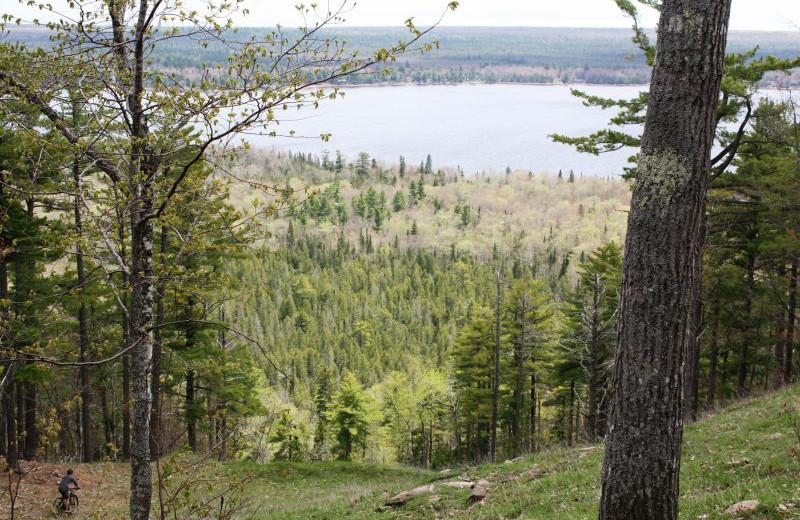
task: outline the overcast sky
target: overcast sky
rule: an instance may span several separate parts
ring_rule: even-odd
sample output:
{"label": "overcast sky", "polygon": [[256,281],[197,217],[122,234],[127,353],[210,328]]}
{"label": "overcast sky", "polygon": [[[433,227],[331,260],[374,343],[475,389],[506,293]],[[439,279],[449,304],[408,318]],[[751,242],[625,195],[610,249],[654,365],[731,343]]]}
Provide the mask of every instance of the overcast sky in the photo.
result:
{"label": "overcast sky", "polygon": [[[462,0],[458,9],[446,15],[442,25],[461,26],[537,26],[560,27],[630,27],[629,19],[622,16],[612,0]],[[435,22],[446,8],[448,0],[358,0],[345,16],[347,25],[401,25],[406,18],[414,17],[417,24],[421,26]],[[800,35],[800,2],[796,0],[734,0],[730,28],[736,30],[796,30]],[[250,15],[235,20],[237,25],[258,26],[270,26],[279,23],[286,26],[302,25],[293,6],[301,0],[246,0],[244,5],[250,10]],[[41,11],[20,7],[15,0],[0,0],[0,11],[8,11],[28,17],[36,16],[46,20]],[[657,18],[654,12],[643,8],[645,26],[654,26]],[[201,5],[204,0],[186,0],[187,4]],[[50,0],[54,6],[63,5],[67,0]],[[339,5],[342,0],[330,0],[331,5]],[[328,0],[316,0],[324,7]]]}
{"label": "overcast sky", "polygon": [[[465,26],[538,26],[561,27],[629,27],[630,23],[611,0],[462,0],[457,10],[446,15],[443,25]],[[435,21],[447,5],[447,0],[359,0],[346,17],[348,25],[397,25],[411,15],[421,25]],[[731,28],[743,30],[797,30],[800,25],[800,2],[796,0],[733,0]],[[283,0],[251,0],[249,4],[252,14],[248,21],[258,19],[263,26],[269,23],[270,13],[279,14],[283,20],[291,20],[291,10]],[[643,8],[644,22],[649,26],[654,26],[658,18],[654,11]]]}

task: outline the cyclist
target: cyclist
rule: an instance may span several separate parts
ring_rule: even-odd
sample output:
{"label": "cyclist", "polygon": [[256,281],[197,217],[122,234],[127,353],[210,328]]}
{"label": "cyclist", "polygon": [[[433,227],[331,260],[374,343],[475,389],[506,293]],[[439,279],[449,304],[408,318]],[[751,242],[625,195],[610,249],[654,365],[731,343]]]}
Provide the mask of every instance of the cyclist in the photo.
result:
{"label": "cyclist", "polygon": [[67,474],[59,481],[58,489],[61,495],[65,505],[69,503],[70,484],[74,484],[75,488],[73,489],[80,489],[77,481],[73,476],[73,471],[71,468],[67,470]]}

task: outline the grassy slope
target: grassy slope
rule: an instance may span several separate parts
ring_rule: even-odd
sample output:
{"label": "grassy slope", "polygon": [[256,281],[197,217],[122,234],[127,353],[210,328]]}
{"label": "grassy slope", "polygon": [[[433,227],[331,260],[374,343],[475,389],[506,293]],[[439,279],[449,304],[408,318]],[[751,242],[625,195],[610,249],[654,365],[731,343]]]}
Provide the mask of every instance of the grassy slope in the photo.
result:
{"label": "grassy slope", "polygon": [[[375,512],[391,494],[444,478],[440,473],[414,469],[334,463],[269,464],[229,463],[205,470],[204,475],[256,476],[244,491],[244,498],[255,512],[255,520],[389,519],[520,519],[575,520],[596,518],[602,450],[599,445],[573,449],[558,449],[530,456],[516,463],[467,468],[451,473],[473,479],[487,478],[492,484],[488,500],[474,505],[467,504],[468,491],[439,487],[436,492],[439,499],[433,503],[424,496],[399,509],[383,513]],[[791,452],[800,448],[800,441],[792,430],[790,416],[800,419],[800,384],[767,397],[738,403],[687,428],[683,461],[681,519],[715,519],[732,518],[722,512],[731,504],[746,499],[760,499],[761,507],[747,518],[765,520],[800,519],[800,456]],[[76,474],[81,482],[81,512],[98,514],[108,520],[126,517],[127,465],[121,464],[76,465]],[[44,466],[24,482],[19,519],[44,518],[55,494],[54,466]],[[526,478],[525,473],[537,466],[545,475],[534,479]],[[7,518],[7,498],[3,498],[0,517]]]}
{"label": "grassy slope", "polygon": [[[503,519],[514,518],[559,520],[596,519],[602,451],[600,445],[570,450],[554,450],[528,457],[515,464],[484,465],[453,474],[489,479],[493,485],[485,503],[470,506],[466,501],[468,491],[437,488],[439,500],[431,504],[427,497],[419,498],[401,509],[384,513],[375,512],[390,494],[441,478],[438,473],[336,465],[298,465],[261,467],[257,482],[269,481],[267,489],[255,484],[253,497],[266,491],[265,507],[258,519],[414,518]],[[759,499],[762,505],[749,519],[800,519],[800,460],[790,451],[800,443],[793,432],[785,406],[793,407],[795,417],[800,416],[800,386],[796,386],[765,398],[738,403],[687,428],[683,460],[681,518],[692,519],[708,515],[708,519],[731,517],[722,512],[733,503],[747,499]],[[523,474],[535,466],[546,472],[541,478],[531,479]],[[775,434],[781,434],[780,438],[769,438]]]}

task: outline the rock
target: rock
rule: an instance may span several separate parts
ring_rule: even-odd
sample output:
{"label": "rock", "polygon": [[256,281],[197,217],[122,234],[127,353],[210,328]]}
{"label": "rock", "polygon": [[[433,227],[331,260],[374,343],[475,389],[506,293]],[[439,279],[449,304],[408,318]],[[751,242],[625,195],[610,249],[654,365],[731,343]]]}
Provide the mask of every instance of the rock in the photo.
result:
{"label": "rock", "polygon": [[727,514],[731,514],[735,515],[749,512],[753,511],[759,507],[760,503],[758,500],[746,500],[735,504],[727,508],[724,512]]}
{"label": "rock", "polygon": [[517,458],[509,459],[504,461],[504,464],[510,464],[519,462],[523,460],[523,457],[515,457]]}
{"label": "rock", "polygon": [[544,471],[538,467],[534,467],[524,473],[521,475],[531,480],[537,479],[544,475]]}
{"label": "rock", "polygon": [[783,438],[783,434],[779,432],[776,432],[771,434],[765,435],[759,438],[760,441],[777,440]]}
{"label": "rock", "polygon": [[422,486],[409,490],[401,492],[395,495],[388,500],[385,505],[392,507],[401,507],[414,498],[423,495],[433,493],[435,489],[435,485],[425,485],[427,486]]}
{"label": "rock", "polygon": [[447,468],[440,471],[439,470],[439,474],[444,475],[446,475],[452,472],[452,470],[448,468]]}
{"label": "rock", "polygon": [[488,494],[488,490],[489,482],[485,480],[480,480],[475,485],[468,499],[473,502],[478,502],[484,500]]}
{"label": "rock", "polygon": [[451,482],[446,482],[441,485],[453,488],[460,489],[468,489],[473,487],[476,485],[472,482],[466,481],[449,481]]}

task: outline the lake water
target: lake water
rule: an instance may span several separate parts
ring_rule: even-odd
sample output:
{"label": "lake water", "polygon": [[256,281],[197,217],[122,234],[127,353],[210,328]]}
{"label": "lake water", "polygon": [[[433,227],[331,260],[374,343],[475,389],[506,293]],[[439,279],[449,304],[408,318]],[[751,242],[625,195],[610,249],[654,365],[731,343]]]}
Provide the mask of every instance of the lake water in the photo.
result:
{"label": "lake water", "polygon": [[[309,109],[283,120],[278,129],[279,134],[295,130],[303,138],[293,138],[250,135],[247,139],[255,146],[274,147],[318,154],[329,149],[332,158],[339,149],[353,161],[361,151],[388,163],[396,163],[402,154],[409,165],[417,165],[431,153],[435,167],[462,167],[467,174],[478,171],[499,172],[509,166],[513,169],[556,172],[560,169],[588,175],[620,175],[630,150],[595,156],[576,152],[572,147],[551,142],[547,134],[558,133],[573,136],[587,135],[606,126],[612,112],[583,106],[580,100],[571,96],[569,86],[492,84],[485,85],[397,86],[349,88],[344,98],[325,102],[316,110]],[[633,98],[644,86],[587,86],[582,89],[596,95],[618,98]],[[329,142],[323,142],[317,137],[324,132],[333,134]]]}
{"label": "lake water", "polygon": [[[435,168],[460,166],[466,172],[502,172],[508,166],[515,170],[542,172],[573,171],[578,175],[620,175],[632,150],[622,150],[597,156],[579,153],[569,146],[552,142],[547,135],[556,133],[572,136],[583,136],[606,127],[614,111],[584,107],[579,99],[571,95],[569,86],[491,84],[485,85],[395,86],[348,88],[344,98],[322,102],[318,110],[309,109],[285,116],[277,130],[282,135],[294,129],[299,137],[271,137],[264,135],[248,135],[248,139],[254,146],[269,147],[319,154],[326,149],[333,158],[337,149],[354,161],[361,151],[387,163],[396,163],[402,154],[409,165],[417,165],[431,154]],[[632,99],[646,86],[581,86],[582,90],[594,95],[619,99]],[[765,89],[760,93],[774,99],[786,99],[787,92]],[[323,133],[333,134],[329,142],[323,142],[318,136]],[[631,128],[631,132],[641,132],[641,128]]]}

